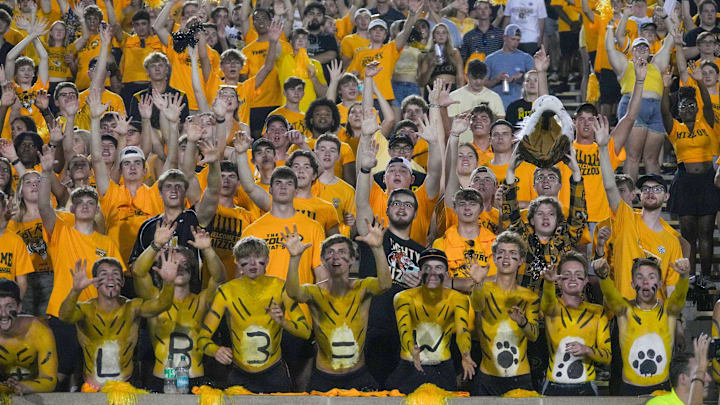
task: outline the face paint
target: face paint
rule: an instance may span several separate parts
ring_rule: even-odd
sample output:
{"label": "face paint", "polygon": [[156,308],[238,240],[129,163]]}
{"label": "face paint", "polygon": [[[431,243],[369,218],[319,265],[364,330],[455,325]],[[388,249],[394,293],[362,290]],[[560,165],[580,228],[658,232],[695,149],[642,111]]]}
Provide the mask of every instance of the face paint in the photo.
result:
{"label": "face paint", "polygon": [[18,314],[18,311],[16,310],[11,310],[10,312],[9,310],[9,315],[13,318],[17,318]]}

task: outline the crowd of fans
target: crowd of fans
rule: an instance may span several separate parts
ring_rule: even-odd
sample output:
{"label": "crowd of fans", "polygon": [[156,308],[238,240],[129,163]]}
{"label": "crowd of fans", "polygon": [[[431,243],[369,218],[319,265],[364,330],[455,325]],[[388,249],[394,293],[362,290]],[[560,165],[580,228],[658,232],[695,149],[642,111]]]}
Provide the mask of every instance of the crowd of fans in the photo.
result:
{"label": "crowd of fans", "polygon": [[[719,338],[720,304],[716,307],[712,332],[686,337],[682,314],[691,280],[700,288],[713,278],[713,235],[720,198],[714,160],[720,153],[720,97],[718,4],[712,0],[657,3],[592,0],[507,0],[506,5],[482,0],[258,0],[220,1],[60,0],[13,0],[0,3],[0,123],[0,386],[16,393],[99,390],[111,380],[163,392],[167,371],[183,361],[191,385],[240,386],[257,393],[328,391],[334,388],[411,392],[425,382],[478,395],[503,395],[519,389],[549,395],[599,395],[595,380],[610,378],[611,394],[638,395],[673,389],[660,403],[699,404],[714,379],[720,382],[720,363],[708,358],[709,335]],[[576,85],[584,102],[573,111],[574,138],[562,162],[550,167],[535,167],[517,153],[518,132],[534,109],[548,109],[554,94]],[[680,233],[664,220],[663,207],[679,219]],[[671,183],[660,174],[666,169],[676,171]]]}

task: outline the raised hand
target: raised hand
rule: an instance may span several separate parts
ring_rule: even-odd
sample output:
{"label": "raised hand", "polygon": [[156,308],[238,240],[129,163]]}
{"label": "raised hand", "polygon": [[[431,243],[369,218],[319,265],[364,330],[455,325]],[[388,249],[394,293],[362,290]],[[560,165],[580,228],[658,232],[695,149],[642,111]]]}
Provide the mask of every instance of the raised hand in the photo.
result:
{"label": "raised hand", "polygon": [[207,139],[202,139],[197,142],[197,148],[203,153],[203,157],[199,163],[201,165],[217,162],[221,160],[220,151],[217,146],[218,142],[214,139],[210,138],[205,138]]}
{"label": "raised hand", "polygon": [[633,64],[636,80],[637,81],[644,81],[646,77],[647,73],[647,68],[648,63],[646,59],[638,56],[633,57]]}
{"label": "raised hand", "polygon": [[597,242],[598,246],[602,246],[604,247],[607,242],[610,238],[611,234],[611,228],[608,226],[604,226],[598,230]]}
{"label": "raised hand", "polygon": [[600,146],[607,146],[609,142],[610,138],[609,129],[609,123],[607,118],[602,115],[598,115],[597,120],[593,124],[593,128],[594,130],[596,143]]}
{"label": "raised hand", "polygon": [[126,136],[129,130],[131,121],[132,121],[131,117],[127,117],[123,112],[123,116],[115,115],[114,121],[116,126],[112,131],[118,136],[116,137]]}
{"label": "raised hand", "polygon": [[205,229],[193,226],[191,228],[191,232],[193,236],[193,240],[188,240],[189,244],[199,250],[207,249],[212,247],[212,239],[209,234]]}
{"label": "raised hand", "polygon": [[177,275],[179,264],[178,258],[180,254],[177,254],[173,248],[168,248],[160,254],[159,261],[159,266],[156,266],[155,269],[158,273],[164,282],[169,284],[173,283]]}
{"label": "raised hand", "polygon": [[177,223],[168,223],[164,220],[161,220],[157,226],[154,235],[154,241],[155,245],[159,247],[163,246],[168,243],[173,236],[177,225]]}
{"label": "raised hand", "polygon": [[377,75],[383,68],[380,66],[380,62],[378,61],[372,61],[366,65],[365,74],[366,77],[373,77]]}
{"label": "raised hand", "polygon": [[690,266],[690,262],[688,258],[678,258],[673,264],[671,261],[670,265],[680,276],[684,278],[688,277],[691,269]]}
{"label": "raised hand", "polygon": [[385,233],[384,221],[376,216],[372,223],[368,218],[365,218],[366,225],[368,229],[368,233],[363,236],[358,236],[354,239],[367,243],[371,247],[383,247],[384,232]]}
{"label": "raised hand", "polygon": [[466,112],[458,115],[454,117],[452,123],[450,133],[454,135],[459,135],[463,133],[468,130],[470,123],[470,113]]}
{"label": "raised hand", "polygon": [[17,153],[13,143],[6,139],[2,138],[0,141],[0,155],[4,157],[12,162],[18,159]]}
{"label": "raised hand", "polygon": [[6,82],[2,86],[2,95],[0,101],[3,106],[11,106],[16,102],[17,98],[17,94],[15,90],[15,85],[11,82]]}
{"label": "raised hand", "polygon": [[558,273],[557,274],[557,269],[556,265],[551,267],[546,268],[539,274],[545,279],[543,280],[547,281],[551,283],[554,283],[560,279],[560,277]]}
{"label": "raised hand", "polygon": [[105,24],[101,24],[99,28],[100,32],[101,43],[105,46],[107,46],[111,44],[112,43],[113,35],[112,29],[110,25]]}
{"label": "raised hand", "polygon": [[362,131],[362,135],[368,137],[372,136],[381,129],[380,125],[378,123],[377,115],[372,113],[368,114],[365,114],[361,124]]}
{"label": "raised hand", "polygon": [[163,110],[163,114],[170,123],[175,123],[179,122],[179,118],[182,111],[185,105],[179,92],[167,97],[167,102],[166,106]]}
{"label": "raised hand", "polygon": [[606,278],[610,272],[610,266],[605,258],[600,258],[592,261],[592,266],[597,276],[602,279]]}
{"label": "raised hand", "polygon": [[48,171],[52,171],[55,163],[55,148],[50,147],[50,146],[46,144],[42,146],[42,151],[38,153],[40,160],[41,166],[44,172]]}
{"label": "raised hand", "polygon": [[275,322],[282,327],[285,323],[285,319],[284,312],[283,308],[272,298],[270,306],[266,306],[265,309],[272,319]]}
{"label": "raised hand", "polygon": [[227,112],[229,108],[229,102],[222,97],[216,97],[213,102],[212,109],[215,116],[220,118],[225,117]]}
{"label": "raised hand", "polygon": [[539,73],[547,72],[550,64],[550,58],[547,54],[543,45],[533,56],[535,68]]}
{"label": "raised hand", "polygon": [[187,137],[188,142],[196,143],[202,138],[203,132],[201,120],[200,121],[199,116],[195,115],[196,116],[187,116],[185,124],[185,130]]}
{"label": "raised hand", "polygon": [[521,310],[523,309],[518,306],[513,306],[508,312],[511,319],[518,324],[518,326],[522,327],[526,326],[528,321],[524,314],[525,313]]}
{"label": "raised hand", "polygon": [[302,148],[304,147],[306,143],[306,139],[304,134],[297,130],[292,129],[294,130],[287,131],[286,134],[291,144],[297,145],[298,147]]}
{"label": "raised hand", "polygon": [[707,359],[709,344],[710,346],[710,337],[706,333],[702,333],[693,341],[694,357],[698,363],[697,370],[697,374],[701,373],[706,372],[708,364],[708,357]]}
{"label": "raised hand", "polygon": [[469,265],[469,269],[470,275],[474,283],[478,284],[482,284],[487,276],[489,269],[489,265],[482,265],[474,258]]}
{"label": "raised hand", "polygon": [[419,132],[419,136],[423,139],[429,143],[433,142],[437,139],[435,129],[430,123],[427,115],[423,115],[419,124],[418,123]]}
{"label": "raised hand", "polygon": [[59,122],[59,117],[46,123],[49,131],[50,144],[58,144],[62,142],[64,138],[63,132]]}
{"label": "raised hand", "polygon": [[288,251],[291,257],[301,256],[305,250],[309,248],[313,244],[306,244],[302,243],[302,236],[298,232],[297,225],[293,225],[293,229],[292,233],[286,225],[285,229],[285,233],[282,234],[281,239],[281,243]]}
{"label": "raised hand", "polygon": [[152,98],[150,94],[143,94],[140,98],[138,105],[141,120],[150,120],[152,116],[153,107],[153,103]]}
{"label": "raised hand", "polygon": [[43,18],[38,18],[35,22],[31,24],[30,29],[27,33],[31,36],[38,37],[44,35],[48,32],[49,21]]}
{"label": "raised hand", "polygon": [[279,18],[273,18],[270,25],[268,33],[269,38],[269,42],[273,45],[277,43],[280,38],[283,31],[283,21]]}
{"label": "raised hand", "polygon": [[253,140],[251,136],[245,131],[240,130],[235,132],[235,137],[233,143],[233,145],[237,153],[246,153],[252,146]]}
{"label": "raised hand", "polygon": [[360,168],[366,170],[366,171],[371,170],[377,165],[377,154],[379,150],[379,144],[375,140],[371,140],[370,144],[359,153],[357,158],[357,162],[360,166]]}
{"label": "raised hand", "polygon": [[450,95],[452,88],[452,83],[443,83],[440,89],[437,102],[442,107],[447,107],[453,104],[459,104],[460,102],[451,98]]}
{"label": "raised hand", "polygon": [[96,279],[89,279],[87,273],[87,260],[77,260],[75,264],[75,268],[70,270],[72,274],[73,280],[73,285],[72,290],[79,293],[83,291],[87,287],[92,284],[92,285],[96,285],[97,282]]}
{"label": "raised hand", "polygon": [[339,81],[340,78],[342,74],[342,66],[341,62],[336,59],[334,59],[330,61],[329,68],[330,80],[331,82],[335,81],[335,82]]}
{"label": "raised hand", "polygon": [[47,91],[43,90],[37,92],[34,103],[38,108],[40,110],[46,110],[49,106],[49,97]]}
{"label": "raised hand", "polygon": [[89,107],[91,115],[91,118],[96,119],[100,118],[106,112],[110,102],[103,104],[102,102],[102,98],[101,96],[103,89],[97,88],[91,88],[87,99],[87,103]]}

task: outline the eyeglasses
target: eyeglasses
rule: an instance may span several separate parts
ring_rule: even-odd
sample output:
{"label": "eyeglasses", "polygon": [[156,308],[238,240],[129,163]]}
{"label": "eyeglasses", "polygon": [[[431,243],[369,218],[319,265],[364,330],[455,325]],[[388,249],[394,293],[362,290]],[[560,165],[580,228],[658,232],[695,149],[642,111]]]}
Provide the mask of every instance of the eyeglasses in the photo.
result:
{"label": "eyeglasses", "polygon": [[413,202],[408,202],[395,200],[393,201],[392,201],[388,204],[392,207],[396,207],[413,208],[415,206]]}
{"label": "eyeglasses", "polygon": [[653,186],[644,186],[640,187],[641,193],[647,193],[651,192],[656,193],[660,193],[665,192],[665,187],[661,185],[657,185]]}

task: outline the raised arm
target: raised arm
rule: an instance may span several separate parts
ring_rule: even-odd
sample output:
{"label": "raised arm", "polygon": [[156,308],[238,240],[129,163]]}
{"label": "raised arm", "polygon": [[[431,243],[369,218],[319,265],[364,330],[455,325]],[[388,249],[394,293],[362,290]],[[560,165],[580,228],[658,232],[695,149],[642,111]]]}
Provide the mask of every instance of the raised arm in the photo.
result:
{"label": "raised arm", "polygon": [[38,66],[37,76],[37,80],[44,84],[49,84],[49,70],[48,53],[39,37],[35,37],[33,41],[33,46],[34,44],[36,54],[39,60]]}
{"label": "raised arm", "polygon": [[178,167],[178,152],[179,122],[180,116],[185,106],[184,100],[180,93],[162,95],[157,92],[152,92],[153,104],[160,110],[160,122],[165,124],[164,132],[166,141],[167,153],[163,168],[163,172]]}
{"label": "raised arm", "polygon": [[537,72],[538,78],[538,96],[546,95],[549,94],[549,88],[547,78],[547,70],[550,65],[550,56],[545,53],[544,44],[537,53],[533,56],[535,68]]}
{"label": "raised arm", "polygon": [[668,299],[667,306],[668,313],[676,316],[680,314],[685,304],[687,294],[689,286],[690,263],[688,258],[679,258],[674,263],[670,263],[670,267],[679,274],[679,278],[672,293]]}
{"label": "raised arm", "polygon": [[170,33],[166,27],[166,22],[170,15],[171,10],[174,6],[179,0],[168,0],[165,4],[158,15],[152,26],[153,29],[164,46],[168,46],[169,42]]}
{"label": "raised arm", "polygon": [[618,207],[621,201],[621,197],[615,182],[615,177],[610,159],[608,145],[610,136],[608,132],[609,126],[607,118],[603,116],[598,116],[597,122],[593,124],[595,134],[596,142],[599,148],[599,159],[603,183],[607,196],[610,207],[613,213],[617,212]]}
{"label": "raised arm", "polygon": [[91,128],[90,132],[91,150],[91,155],[93,170],[95,178],[97,190],[100,196],[104,196],[108,190],[110,179],[107,167],[102,158],[102,147],[100,131],[100,118],[107,108],[108,104],[102,105],[101,98],[102,89],[98,88],[90,88],[87,101],[91,114]]}
{"label": "raised arm", "polygon": [[600,285],[604,298],[604,305],[613,313],[617,316],[625,316],[628,309],[628,305],[626,300],[622,296],[616,287],[613,280],[609,278],[610,266],[605,258],[601,258],[593,261],[592,265],[598,278],[600,278]]}
{"label": "raised arm", "polygon": [[[282,33],[283,21],[274,18],[270,25],[268,34],[269,38],[269,48],[262,66],[255,76],[255,89],[259,88],[275,67],[275,63],[282,50],[279,40]],[[293,24],[289,23],[290,27]]]}
{"label": "raised arm", "polygon": [[372,139],[373,135],[379,127],[377,123],[377,118],[375,114],[366,114],[362,124],[362,136],[358,146],[357,159],[358,171],[355,197],[356,211],[357,218],[356,223],[357,230],[359,235],[366,235],[369,231],[367,223],[372,222],[374,218],[373,212],[369,202],[373,178],[371,172],[377,164],[377,154],[380,146]]}
{"label": "raised arm", "polygon": [[458,190],[460,190],[461,186],[457,172],[458,147],[460,135],[466,131],[469,127],[469,113],[461,113],[454,117],[451,128],[447,146],[446,155],[445,176],[446,182],[444,203],[447,208],[454,209],[452,198]]}
{"label": "raised arm", "polygon": [[330,81],[329,81],[325,97],[326,98],[334,102],[336,101],[337,95],[337,89],[339,80],[343,72],[341,62],[334,60],[330,62],[329,67]]}
{"label": "raised arm", "polygon": [[595,18],[595,14],[593,10],[589,8],[589,0],[582,0],[582,9],[583,13],[585,16],[590,22],[594,22]]}
{"label": "raised arm", "polygon": [[244,131],[238,131],[235,135],[234,145],[236,150],[238,171],[239,180],[242,187],[257,207],[263,211],[269,212],[272,205],[272,200],[269,194],[261,187],[255,183],[247,158],[247,152],[250,148],[252,144],[252,139],[248,133]]}
{"label": "raised arm", "polygon": [[77,300],[84,289],[91,285],[97,285],[97,279],[89,279],[87,273],[87,260],[77,260],[74,269],[70,269],[73,279],[73,285],[70,291],[62,303],[59,310],[58,318],[64,322],[73,324],[78,322],[83,318],[83,314],[77,304]]}
{"label": "raised arm", "polygon": [[553,267],[545,270],[540,274],[543,276],[543,295],[542,295],[540,308],[543,315],[547,318],[555,315],[558,308],[558,299],[556,295],[556,281],[560,278],[557,272],[557,268]]}
{"label": "raised arm", "polygon": [[372,84],[373,91],[378,102],[383,118],[380,131],[385,138],[389,138],[394,128],[396,122],[396,118],[394,110],[385,97],[381,94],[376,82],[373,79]]}
{"label": "raised arm", "polygon": [[622,47],[626,41],[626,36],[625,36],[627,24],[632,13],[632,6],[624,6],[622,10],[622,15],[620,20],[619,20],[617,28],[615,32],[613,44],[617,44]]}
{"label": "raised arm", "polygon": [[207,181],[207,188],[203,194],[202,198],[196,206],[197,215],[200,226],[205,227],[209,225],[217,210],[219,199],[220,177],[220,152],[216,145],[217,139],[212,142],[206,139],[198,141],[198,146],[203,154],[203,159],[200,163],[209,165],[209,171]]}
{"label": "raised arm", "polygon": [[53,165],[55,160],[54,148],[51,148],[47,145],[43,145],[43,147],[40,159],[42,168],[42,172],[38,194],[38,208],[41,219],[49,240],[51,239],[56,221],[57,220],[55,211],[51,204],[51,198],[52,178],[56,176],[53,169]]}
{"label": "raised arm", "polygon": [[[106,7],[106,11],[108,23],[107,29],[108,27],[118,43],[121,43],[123,39],[123,31],[116,14],[114,9],[113,0],[104,0]],[[101,29],[105,28],[101,26]]]}
{"label": "raised arm", "polygon": [[635,81],[633,89],[626,114],[618,123],[612,131],[610,135],[614,140],[615,154],[619,155],[626,143],[634,124],[638,117],[642,103],[642,97],[644,82],[647,72],[647,61],[641,58],[634,58],[633,66],[635,73]]}
{"label": "raised arm", "polygon": [[613,32],[614,28],[611,21],[607,26],[605,41],[605,45],[609,62],[613,70],[617,77],[622,77],[628,64],[627,59],[623,53],[616,49],[615,44],[615,40]]}
{"label": "raised arm", "polygon": [[364,242],[370,247],[375,261],[378,284],[377,289],[371,289],[371,293],[375,295],[379,295],[388,290],[392,285],[392,279],[386,255],[383,246],[383,242],[385,230],[384,225],[382,220],[378,218],[374,218],[372,222],[365,217],[365,224],[368,230],[367,234],[356,237],[356,240]]}
{"label": "raised arm", "polygon": [[198,109],[201,113],[209,113],[211,110],[206,95],[205,96],[203,81],[200,76],[198,57],[198,52],[196,47],[189,47],[188,53],[191,59],[191,79],[193,91],[197,101]]}
{"label": "raised arm", "polygon": [[153,240],[151,243],[132,264],[133,281],[135,289],[139,297],[148,300],[157,297],[158,293],[158,289],[154,286],[150,275],[150,271],[154,264],[158,253],[170,240],[173,236],[176,228],[176,223],[169,224],[162,220],[157,224]]}
{"label": "raised arm", "polygon": [[22,16],[18,16],[16,19],[17,28],[23,29],[27,32],[27,36],[20,41],[7,53],[5,63],[5,71],[6,77],[11,79],[14,77],[15,69],[15,61],[20,56],[27,46],[31,43],[40,35],[45,31],[45,27],[46,21],[42,20],[33,23],[29,21]]}
{"label": "raised arm", "polygon": [[442,118],[439,104],[441,91],[443,91],[443,85],[442,80],[437,79],[434,84],[429,97],[430,114],[429,121],[424,117],[419,127],[420,131],[420,137],[428,143],[428,160],[427,175],[424,183],[427,195],[431,199],[433,199],[439,194],[443,169],[442,164],[442,159],[443,147],[439,140],[444,136],[444,131],[442,128]]}
{"label": "raised arm", "polygon": [[661,100],[661,111],[662,119],[665,130],[666,133],[671,134],[674,124],[674,119],[671,112],[671,107],[670,94],[671,90],[670,87],[672,84],[672,76],[670,72],[664,72],[662,76],[664,88]]}
{"label": "raised arm", "polygon": [[397,36],[395,40],[397,50],[402,50],[406,45],[413,28],[418,18],[419,13],[423,6],[423,2],[417,2],[417,4],[412,4],[412,1],[409,8],[409,13],[402,30]]}
{"label": "raised arm", "polygon": [[159,256],[159,268],[157,272],[160,276],[162,280],[162,288],[157,296],[149,299],[142,299],[139,309],[138,316],[146,318],[154,317],[167,310],[172,306],[174,293],[174,281],[176,277],[179,265],[179,260],[180,254],[176,252],[174,248],[168,248]]}
{"label": "raised arm", "polygon": [[312,245],[302,243],[301,237],[298,233],[296,224],[294,225],[292,233],[287,226],[282,236],[282,244],[287,250],[290,256],[289,265],[285,286],[287,294],[290,298],[302,303],[308,303],[312,298],[300,284],[299,275],[299,264],[303,253]]}

